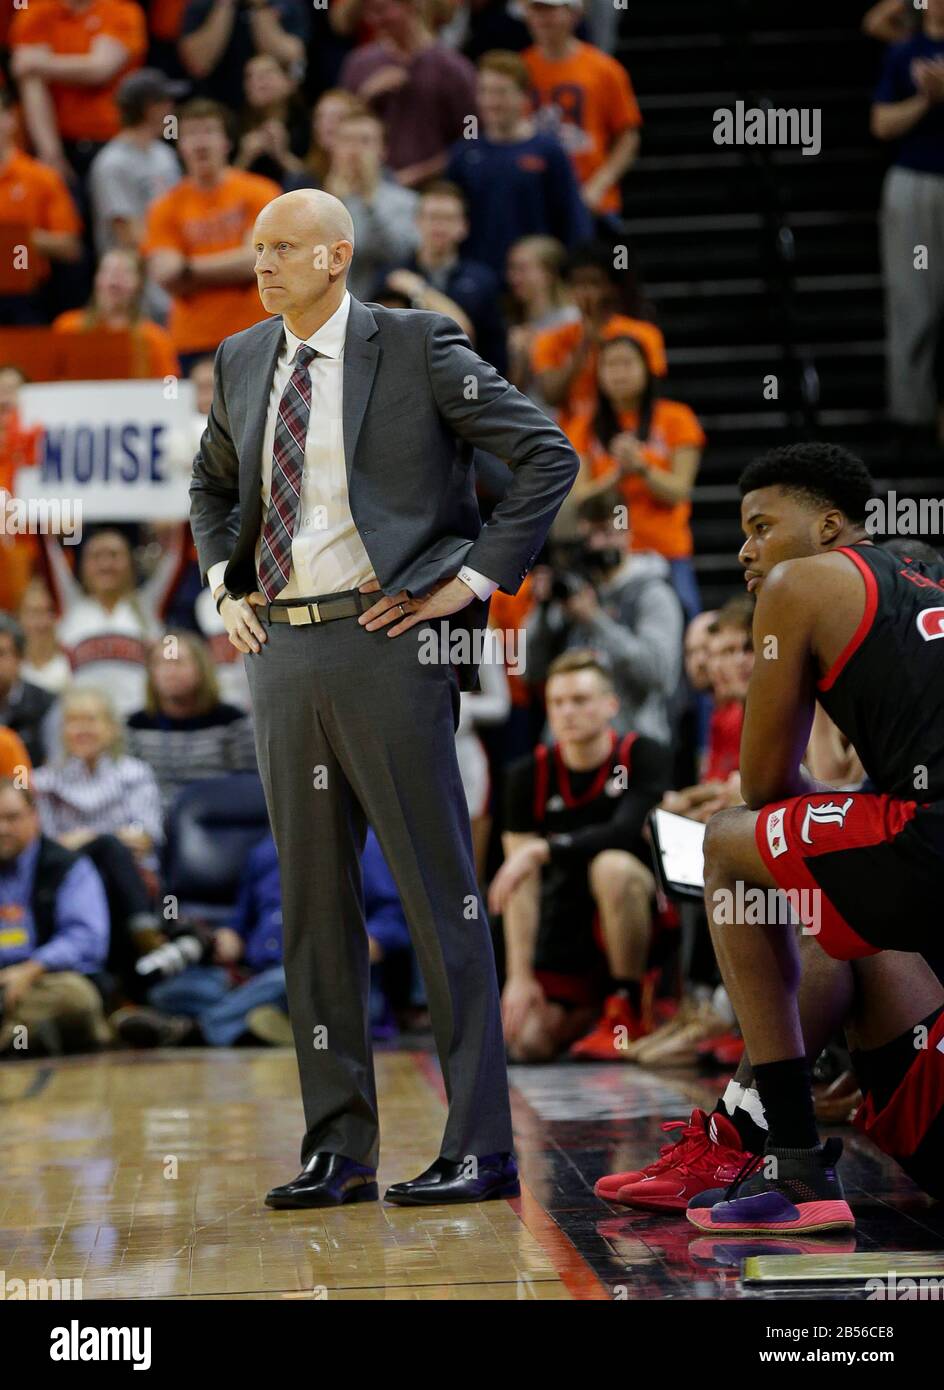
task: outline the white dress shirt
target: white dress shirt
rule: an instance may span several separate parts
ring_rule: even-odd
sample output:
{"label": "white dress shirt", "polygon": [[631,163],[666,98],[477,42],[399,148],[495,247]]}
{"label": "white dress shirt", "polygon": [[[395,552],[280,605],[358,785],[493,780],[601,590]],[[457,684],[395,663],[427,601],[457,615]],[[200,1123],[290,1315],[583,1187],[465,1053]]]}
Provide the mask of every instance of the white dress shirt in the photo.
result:
{"label": "white dress shirt", "polygon": [[[261,461],[263,517],[267,514],[271,490],[274,439],[280,400],[293,372],[295,354],[303,341],[320,355],[310,362],[311,402],[297,521],[292,546],[292,567],[288,583],[278,593],[280,600],[356,589],[375,577],[368,554],[353,519],[349,502],[343,438],[343,356],[351,298],[347,292],[334,314],[306,340],[299,339],[285,326],[285,342],[275,370],[269,398]],[[457,573],[481,599],[486,599],[499,585],[465,565]],[[226,561],[210,566],[207,577],[212,592],[223,582]],[[254,552],[258,572],[261,550],[261,532]]]}

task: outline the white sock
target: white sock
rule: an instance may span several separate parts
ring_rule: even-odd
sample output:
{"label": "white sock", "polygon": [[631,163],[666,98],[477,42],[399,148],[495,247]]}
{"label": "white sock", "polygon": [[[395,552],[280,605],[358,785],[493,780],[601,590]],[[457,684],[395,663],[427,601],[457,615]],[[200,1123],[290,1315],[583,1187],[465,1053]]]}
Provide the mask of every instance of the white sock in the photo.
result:
{"label": "white sock", "polygon": [[745,1110],[757,1126],[766,1131],[768,1127],[764,1109],[759,1093],[755,1088],[741,1088],[741,1095],[737,1103],[739,1107]]}
{"label": "white sock", "polygon": [[744,1094],[744,1089],[736,1080],[732,1079],[728,1084],[721,1098],[721,1100],[729,1116],[733,1116],[735,1110]]}
{"label": "white sock", "polygon": [[733,1078],[728,1084],[721,1098],[723,1104],[729,1116],[733,1116],[736,1109],[740,1107],[745,1110],[756,1125],[763,1130],[768,1129],[764,1110],[758,1091],[754,1088],[745,1088]]}

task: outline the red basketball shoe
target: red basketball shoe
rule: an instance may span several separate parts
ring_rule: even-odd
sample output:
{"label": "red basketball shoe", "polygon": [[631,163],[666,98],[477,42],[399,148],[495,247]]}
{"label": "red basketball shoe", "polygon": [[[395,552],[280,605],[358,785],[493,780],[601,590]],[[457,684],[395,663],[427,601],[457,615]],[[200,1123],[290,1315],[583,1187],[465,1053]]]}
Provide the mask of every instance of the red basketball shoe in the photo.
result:
{"label": "red basketball shoe", "polygon": [[626,1051],[626,1044],[636,1041],[652,1032],[651,1016],[647,1011],[637,1012],[623,994],[613,994],[606,999],[601,1017],[591,1032],[573,1044],[569,1050],[569,1057],[583,1061],[630,1061]]}
{"label": "red basketball shoe", "polygon": [[605,1179],[606,1190],[594,1189],[607,1200],[648,1210],[667,1211],[684,1211],[692,1197],[702,1192],[733,1182],[749,1157],[743,1149],[737,1130],[726,1117],[716,1112],[710,1115],[699,1109],[694,1109],[688,1122],[676,1121],[663,1125],[663,1130],[681,1129],[678,1142],[664,1146],[658,1160],[640,1172],[621,1175],[623,1182],[613,1191],[614,1179]]}

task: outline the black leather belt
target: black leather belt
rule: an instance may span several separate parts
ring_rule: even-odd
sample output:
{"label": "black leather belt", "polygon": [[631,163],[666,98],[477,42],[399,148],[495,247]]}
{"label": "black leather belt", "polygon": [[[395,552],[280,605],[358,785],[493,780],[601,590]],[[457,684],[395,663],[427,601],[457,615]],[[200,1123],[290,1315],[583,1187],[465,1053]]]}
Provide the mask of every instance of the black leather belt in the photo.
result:
{"label": "black leather belt", "polygon": [[253,611],[263,623],[287,623],[293,625],[307,625],[360,615],[384,597],[380,590],[364,594],[357,589],[315,597],[303,597],[275,601],[257,606]]}

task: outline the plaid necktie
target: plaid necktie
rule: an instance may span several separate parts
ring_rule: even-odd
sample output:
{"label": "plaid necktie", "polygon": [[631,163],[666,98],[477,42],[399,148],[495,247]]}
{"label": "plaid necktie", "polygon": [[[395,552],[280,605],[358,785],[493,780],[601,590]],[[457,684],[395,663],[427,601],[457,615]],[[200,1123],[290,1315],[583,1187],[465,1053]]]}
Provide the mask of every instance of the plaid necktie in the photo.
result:
{"label": "plaid necktie", "polygon": [[311,403],[311,383],[308,365],[319,353],[304,343],[296,351],[292,373],[280,400],[274,436],[270,501],[263,530],[259,572],[260,587],[267,600],[274,600],[290,578],[292,541],[296,529]]}

